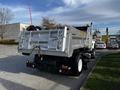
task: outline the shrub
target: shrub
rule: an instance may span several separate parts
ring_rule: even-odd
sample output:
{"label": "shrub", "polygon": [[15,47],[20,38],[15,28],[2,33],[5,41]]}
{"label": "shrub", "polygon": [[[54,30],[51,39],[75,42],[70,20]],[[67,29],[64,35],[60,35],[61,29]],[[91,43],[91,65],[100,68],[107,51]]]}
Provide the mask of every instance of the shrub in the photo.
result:
{"label": "shrub", "polygon": [[17,45],[19,43],[14,41],[16,40],[11,39],[9,40],[0,40],[0,44],[9,45]]}

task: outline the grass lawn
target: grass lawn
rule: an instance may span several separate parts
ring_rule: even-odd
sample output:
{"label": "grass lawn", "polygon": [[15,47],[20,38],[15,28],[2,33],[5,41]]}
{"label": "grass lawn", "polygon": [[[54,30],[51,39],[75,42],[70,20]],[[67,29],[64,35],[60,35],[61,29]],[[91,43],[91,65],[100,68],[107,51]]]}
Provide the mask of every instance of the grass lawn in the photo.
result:
{"label": "grass lawn", "polygon": [[89,77],[89,78],[86,83],[86,84],[83,89],[84,90],[120,90],[120,53],[116,53],[118,54],[111,54],[107,55],[102,58],[101,59],[97,64],[95,69],[94,69],[92,73]]}

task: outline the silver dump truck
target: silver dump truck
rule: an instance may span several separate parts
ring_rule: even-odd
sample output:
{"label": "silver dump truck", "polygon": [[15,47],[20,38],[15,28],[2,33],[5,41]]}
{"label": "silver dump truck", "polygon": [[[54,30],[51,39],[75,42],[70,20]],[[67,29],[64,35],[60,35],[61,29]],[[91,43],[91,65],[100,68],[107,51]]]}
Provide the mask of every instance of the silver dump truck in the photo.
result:
{"label": "silver dump truck", "polygon": [[22,31],[20,35],[19,45],[18,47],[18,51],[24,55],[30,55],[30,54],[34,55],[34,59],[33,62],[27,61],[26,65],[29,67],[36,68],[41,68],[46,67],[55,66],[59,73],[60,72],[65,72],[70,71],[76,75],[79,75],[83,69],[87,69],[87,64],[91,59],[95,57],[94,43],[92,40],[92,36],[91,29],[92,31],[92,26],[73,27],[71,26],[64,26],[64,28],[60,29],[46,30],[42,30],[36,31],[38,30],[31,31],[33,30],[27,31]]}

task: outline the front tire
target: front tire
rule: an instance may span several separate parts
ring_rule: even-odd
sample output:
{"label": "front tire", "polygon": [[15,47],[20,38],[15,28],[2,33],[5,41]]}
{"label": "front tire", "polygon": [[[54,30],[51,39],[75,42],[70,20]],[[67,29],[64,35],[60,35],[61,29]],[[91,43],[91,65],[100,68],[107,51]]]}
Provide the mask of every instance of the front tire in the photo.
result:
{"label": "front tire", "polygon": [[91,54],[91,59],[95,59],[96,53],[94,49]]}

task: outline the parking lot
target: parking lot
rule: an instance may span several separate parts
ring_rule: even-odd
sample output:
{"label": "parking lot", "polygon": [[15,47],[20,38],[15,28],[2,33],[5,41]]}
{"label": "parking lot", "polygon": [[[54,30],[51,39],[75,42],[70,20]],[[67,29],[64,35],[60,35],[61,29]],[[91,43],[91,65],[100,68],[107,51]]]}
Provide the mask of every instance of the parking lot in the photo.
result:
{"label": "parking lot", "polygon": [[[25,64],[26,60],[34,58],[32,56],[28,57],[29,56],[24,56],[20,55],[17,51],[17,46],[6,46],[0,45],[0,90],[79,90],[83,83],[86,79],[89,73],[95,65],[96,64],[96,60],[94,60],[90,63],[89,64],[89,69],[87,71],[83,71],[78,77],[65,75],[57,74],[50,72],[44,71],[40,71],[35,69],[27,68]],[[96,54],[100,54],[100,55],[97,56],[101,56],[100,52]]]}

